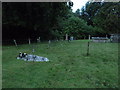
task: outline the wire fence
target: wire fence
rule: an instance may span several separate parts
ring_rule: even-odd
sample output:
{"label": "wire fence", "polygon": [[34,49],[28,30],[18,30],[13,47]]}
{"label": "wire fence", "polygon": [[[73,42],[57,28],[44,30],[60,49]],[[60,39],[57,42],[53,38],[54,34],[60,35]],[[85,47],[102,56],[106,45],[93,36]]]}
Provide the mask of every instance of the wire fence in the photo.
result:
{"label": "wire fence", "polygon": [[[20,40],[6,40],[2,41],[5,43],[2,45],[10,45],[10,44],[15,46],[15,41],[18,46],[17,48],[16,46],[16,50],[21,51],[19,52],[25,51],[26,53],[26,50],[33,53],[39,52],[39,48],[42,51],[49,51],[45,53],[50,53],[49,50],[54,53],[55,52],[64,52],[62,53],[67,52],[71,52],[72,54],[69,56],[73,55],[71,56],[79,56],[83,57],[83,56],[87,57],[85,56],[90,56],[94,57],[94,56],[98,57],[104,55],[102,56],[107,55],[110,57],[109,54],[113,52],[116,53],[116,52],[118,48],[117,43],[103,42],[94,42],[91,40],[74,40],[69,42],[66,40],[54,40],[42,41],[38,42],[37,38],[36,40],[34,39],[24,39]],[[23,45],[22,47],[22,44],[26,44],[28,45]],[[72,52],[70,51],[73,50],[74,47],[74,51]],[[112,49],[113,48],[115,49]],[[55,51],[56,50],[58,51]]]}
{"label": "wire fence", "polygon": [[16,39],[10,40],[12,39],[2,40],[2,45],[15,45],[15,41],[17,45],[26,44],[37,43],[38,42],[37,39],[31,39],[27,38],[29,39]]}

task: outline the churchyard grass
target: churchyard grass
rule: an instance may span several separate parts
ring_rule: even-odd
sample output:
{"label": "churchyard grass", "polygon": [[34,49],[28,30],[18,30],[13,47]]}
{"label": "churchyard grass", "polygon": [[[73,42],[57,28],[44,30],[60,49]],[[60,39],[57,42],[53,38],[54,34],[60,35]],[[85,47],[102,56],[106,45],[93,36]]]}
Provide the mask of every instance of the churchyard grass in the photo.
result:
{"label": "churchyard grass", "polygon": [[[87,51],[87,46],[88,40],[77,40],[70,42],[64,41],[52,42],[49,47],[47,42],[28,45],[27,44],[21,45],[18,44],[18,47],[14,46],[3,46],[2,49],[2,84],[3,88],[117,88],[118,86],[118,44],[116,43],[96,43],[90,42],[90,55],[88,56],[86,55]],[[19,52],[24,52],[41,56],[46,57],[51,61],[48,62],[29,62],[21,60],[17,60],[16,57],[17,56]],[[35,52],[33,54],[32,50],[32,46],[33,47],[35,48]]]}

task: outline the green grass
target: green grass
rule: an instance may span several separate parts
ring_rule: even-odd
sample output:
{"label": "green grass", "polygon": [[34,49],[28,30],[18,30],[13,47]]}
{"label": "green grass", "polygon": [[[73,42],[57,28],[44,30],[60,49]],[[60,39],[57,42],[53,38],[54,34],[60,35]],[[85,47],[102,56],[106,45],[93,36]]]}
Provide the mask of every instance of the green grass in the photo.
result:
{"label": "green grass", "polygon": [[[86,57],[87,45],[88,40],[75,40],[77,41],[73,41],[70,43],[64,41],[52,43],[49,48],[47,43],[34,44],[30,46],[31,45],[19,45],[17,49],[15,46],[4,46],[2,47],[2,51],[3,55],[2,56],[2,63],[3,67],[2,68],[3,72],[2,83],[3,88],[117,88],[118,86],[118,44],[116,43],[95,43],[91,42],[90,45],[90,55]],[[25,52],[30,54],[31,53],[32,55],[32,46],[34,46],[35,50],[34,54],[41,56],[47,57],[50,61],[51,62],[28,62],[20,60],[17,60],[16,57],[17,56],[19,52]]]}

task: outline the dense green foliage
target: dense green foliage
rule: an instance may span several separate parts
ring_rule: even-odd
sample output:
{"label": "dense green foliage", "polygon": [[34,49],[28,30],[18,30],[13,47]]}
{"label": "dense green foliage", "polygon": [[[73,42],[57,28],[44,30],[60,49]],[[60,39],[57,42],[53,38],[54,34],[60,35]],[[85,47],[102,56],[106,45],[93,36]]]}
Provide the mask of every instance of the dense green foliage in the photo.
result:
{"label": "dense green foliage", "polygon": [[116,2],[118,3],[96,2],[87,2],[86,5],[80,10],[79,8],[74,14],[71,9],[73,3],[70,3],[71,6],[67,5],[66,1],[62,3],[58,2],[55,3],[51,2],[47,3],[43,2],[39,3],[32,3],[28,2],[24,3],[15,3],[11,2],[13,3],[3,3],[3,39],[14,39],[12,38],[19,39],[31,38],[35,39],[39,37],[41,37],[42,40],[55,39],[64,39],[65,34],[68,34],[69,36],[73,36],[77,39],[88,38],[88,36],[89,34],[93,36],[105,36],[106,34],[117,33],[119,32],[120,28],[119,23],[120,25],[120,17],[119,19],[120,13],[120,3]]}
{"label": "dense green foliage", "polygon": [[2,66],[2,87],[5,88],[117,88],[118,86],[118,44],[116,43],[90,43],[90,56],[86,56],[87,48],[87,43],[88,41],[79,40],[75,40],[70,43],[66,42],[52,42],[50,48],[48,48],[48,44],[47,43],[33,44],[31,44],[36,46],[34,54],[37,55],[46,57],[51,61],[49,62],[28,62],[20,60],[18,60],[15,58],[18,54],[20,52],[32,53],[32,49],[30,45],[19,45],[17,50],[15,46],[3,46],[2,52],[3,54],[2,59],[3,57]]}
{"label": "dense green foliage", "polygon": [[71,36],[73,36],[77,39],[85,38],[87,36],[91,34],[91,36],[94,32],[94,28],[92,26],[88,26],[86,22],[84,20],[77,17],[73,15],[71,16],[67,19],[66,20],[62,20],[60,24],[62,31],[64,34],[64,35],[67,34]]}
{"label": "dense green foliage", "polygon": [[41,35],[42,39],[46,39],[51,38],[51,30],[52,30],[56,27],[58,22],[57,19],[59,17],[66,17],[68,9],[69,9],[66,3],[51,3],[53,2],[45,3],[27,3],[15,3],[11,2],[13,3],[3,3],[3,39],[6,38],[26,38],[24,37],[29,38],[27,37],[35,38]]}
{"label": "dense green foliage", "polygon": [[[82,8],[80,13],[79,17],[83,18],[84,20],[88,22],[88,25],[96,26],[97,28],[101,28],[102,30],[101,34],[104,33],[110,34],[111,33],[119,33],[120,29],[120,20],[119,15],[120,17],[120,2],[90,2],[92,3],[88,2],[87,2],[85,6],[85,7]],[[78,14],[78,11],[77,12]]]}

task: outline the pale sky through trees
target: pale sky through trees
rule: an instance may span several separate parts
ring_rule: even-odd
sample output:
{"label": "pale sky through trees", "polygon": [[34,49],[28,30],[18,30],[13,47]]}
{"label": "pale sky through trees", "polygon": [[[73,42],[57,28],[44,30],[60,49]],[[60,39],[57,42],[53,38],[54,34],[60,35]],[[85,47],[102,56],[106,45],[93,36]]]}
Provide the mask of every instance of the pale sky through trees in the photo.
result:
{"label": "pale sky through trees", "polygon": [[90,0],[71,0],[74,4],[72,8],[73,10],[74,13],[77,9],[81,9],[84,5],[85,7],[86,2]]}

